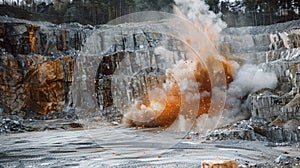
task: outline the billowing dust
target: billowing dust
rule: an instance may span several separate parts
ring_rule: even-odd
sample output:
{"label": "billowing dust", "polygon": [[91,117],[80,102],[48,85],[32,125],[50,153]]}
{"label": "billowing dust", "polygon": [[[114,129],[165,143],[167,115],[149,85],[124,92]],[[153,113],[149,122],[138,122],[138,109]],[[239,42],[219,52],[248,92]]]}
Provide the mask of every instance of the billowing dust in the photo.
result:
{"label": "billowing dust", "polygon": [[[249,67],[242,68],[235,62],[223,56],[221,56],[216,52],[219,45],[218,40],[218,35],[222,29],[226,27],[219,16],[208,10],[208,6],[202,1],[193,0],[189,4],[182,0],[175,0],[177,7],[174,7],[175,13],[179,16],[190,20],[198,31],[204,34],[205,39],[196,39],[193,37],[182,37],[185,39],[184,43],[188,45],[199,53],[196,57],[200,57],[205,55],[205,59],[196,59],[192,52],[187,52],[188,56],[186,60],[181,60],[175,64],[172,68],[166,70],[164,82],[149,90],[143,100],[133,103],[124,115],[124,123],[131,126],[154,127],[170,127],[178,118],[181,122],[187,122],[196,121],[197,128],[202,129],[214,128],[220,124],[224,124],[245,118],[248,116],[242,113],[242,104],[241,99],[249,92],[244,86],[248,84],[240,81],[246,76],[238,76],[249,69]],[[212,94],[217,94],[218,92],[213,93],[213,90],[221,89],[212,85],[211,79],[217,77],[209,73],[209,69],[220,69],[217,65],[222,66],[223,70],[216,73],[224,73],[224,79],[216,79],[225,82],[227,95],[226,105],[217,112],[211,112],[212,106]],[[276,87],[277,81],[273,74],[269,82],[260,87]],[[214,48],[204,47],[194,48],[196,43],[208,43]],[[249,76],[252,81],[259,68],[251,66],[256,69],[251,71]],[[255,88],[256,83],[253,83],[249,88]],[[240,90],[243,94],[237,94]],[[188,31],[191,28],[184,28]],[[239,68],[243,71],[239,73]],[[261,76],[266,75],[262,72]],[[160,50],[166,50],[161,47]],[[241,115],[237,114],[241,111]]]}

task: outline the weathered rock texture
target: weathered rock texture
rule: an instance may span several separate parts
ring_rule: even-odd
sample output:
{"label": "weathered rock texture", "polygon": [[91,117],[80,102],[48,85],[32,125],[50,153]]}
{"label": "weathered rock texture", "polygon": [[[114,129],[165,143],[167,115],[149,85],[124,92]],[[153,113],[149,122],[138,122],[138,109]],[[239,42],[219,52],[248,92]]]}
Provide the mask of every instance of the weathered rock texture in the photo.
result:
{"label": "weathered rock texture", "polygon": [[82,26],[78,24],[73,24],[55,25],[48,23],[29,22],[27,21],[0,17],[1,24],[0,25],[0,39],[1,50],[12,54],[15,56],[19,54],[25,55],[30,54],[40,54],[46,56],[58,56],[54,53],[62,53],[69,52],[81,49],[82,44],[88,33],[91,28],[87,26]]}
{"label": "weathered rock texture", "polygon": [[0,24],[0,86],[0,110],[5,115],[18,115],[24,117],[31,117],[57,112],[61,112],[72,103],[70,92],[70,88],[73,76],[75,58],[77,54],[77,50],[80,50],[83,42],[90,29],[90,28],[75,24],[57,26],[45,23],[32,23],[24,21],[1,18],[2,22]]}
{"label": "weathered rock texture", "polygon": [[[118,59],[124,59],[126,63],[133,59],[153,55],[153,46],[157,46],[164,37],[159,34],[140,32],[126,36],[117,33],[109,26],[82,26],[78,24],[71,24],[55,25],[48,23],[35,23],[1,17],[0,30],[0,109],[1,115],[18,115],[24,117],[33,117],[37,115],[45,115],[65,111],[72,106],[71,86],[74,76],[74,63],[80,51],[88,50],[92,54],[103,57],[102,62],[96,62],[98,68],[93,77],[96,83],[97,102],[99,106],[108,107],[112,105],[112,98],[110,90],[111,81],[110,80]],[[278,78],[278,87],[274,90],[262,90],[251,94],[249,100],[249,107],[253,120],[266,122],[258,126],[253,127],[252,131],[241,133],[232,133],[233,137],[238,134],[242,137],[253,139],[252,133],[259,134],[268,139],[275,142],[299,141],[299,124],[300,116],[299,112],[300,104],[299,92],[300,72],[299,64],[300,60],[300,31],[299,20],[282,24],[262,27],[233,28],[227,29],[221,34],[220,52],[225,55],[231,56],[244,62],[248,60],[256,63],[260,63],[261,69],[267,72],[274,71]],[[93,44],[93,40],[86,42],[86,38],[96,31],[100,32],[97,40],[101,41],[90,48],[81,48],[84,42]],[[109,115],[114,118],[114,114],[101,112],[105,115]],[[169,51],[181,51],[177,47]],[[168,41],[172,47],[174,41]],[[137,93],[131,92],[129,97]],[[112,40],[111,36],[116,37],[121,36]],[[97,54],[99,50],[103,52]],[[87,71],[89,67],[84,67]],[[81,95],[83,99],[87,97]],[[122,33],[121,29],[117,31]],[[154,58],[148,60],[156,60]],[[85,89],[89,89],[87,85]]]}
{"label": "weathered rock texture", "polygon": [[232,160],[211,160],[209,161],[202,161],[202,168],[225,168],[229,167],[232,168],[236,168],[238,167],[238,163],[236,161]]}
{"label": "weathered rock texture", "polygon": [[[221,52],[226,55],[232,55],[245,60],[241,60],[245,62],[259,63],[262,70],[266,72],[275,72],[278,80],[277,86],[275,90],[265,89],[250,94],[249,99],[249,108],[251,112],[253,121],[265,122],[260,129],[254,129],[253,131],[246,129],[248,131],[260,134],[262,131],[264,137],[273,142],[281,142],[300,141],[300,135],[299,124],[300,118],[300,101],[299,97],[300,77],[300,30],[299,21],[276,24],[278,25],[239,28],[233,28],[227,29],[222,37]],[[250,122],[248,125],[253,126]]]}
{"label": "weathered rock texture", "polygon": [[[283,122],[294,119],[300,121],[299,102],[299,98],[300,66],[300,33],[299,29],[294,29],[284,32],[279,32],[275,34],[270,34],[271,43],[270,46],[270,51],[266,52],[266,63],[262,64],[262,69],[265,71],[272,71],[276,73],[279,82],[276,90],[277,94],[272,94],[268,96],[263,93],[257,94],[252,96],[253,107],[252,112],[253,116],[267,119],[267,121],[273,120],[275,116],[276,117],[280,116]],[[255,103],[261,103],[259,105]],[[266,115],[263,118],[262,115]]]}
{"label": "weathered rock texture", "polygon": [[221,42],[220,48],[220,52],[226,55],[231,56],[240,57],[248,61],[261,63],[266,62],[266,55],[267,57],[267,62],[272,60],[271,58],[277,59],[280,57],[286,57],[286,55],[295,55],[299,46],[299,31],[300,27],[299,24],[300,20],[292,21],[280,24],[276,24],[268,26],[245,27],[237,28],[229,28],[224,30],[221,34],[220,38]]}
{"label": "weathered rock texture", "polygon": [[1,103],[2,109],[8,114],[16,114],[24,117],[30,115],[34,116],[33,113],[44,114],[63,111],[64,106],[70,99],[67,97],[72,80],[74,61],[73,57],[69,56],[61,57],[63,58],[50,59],[44,56],[37,55],[33,56],[14,56],[7,54],[1,55],[1,67],[0,72],[1,76],[0,81]]}

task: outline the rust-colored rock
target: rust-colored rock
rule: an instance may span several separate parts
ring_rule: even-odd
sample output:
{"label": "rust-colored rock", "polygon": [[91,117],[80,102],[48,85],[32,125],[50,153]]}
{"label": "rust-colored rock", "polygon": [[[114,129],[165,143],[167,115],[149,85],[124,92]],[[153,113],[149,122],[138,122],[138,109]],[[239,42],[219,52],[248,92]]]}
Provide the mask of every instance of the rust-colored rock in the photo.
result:
{"label": "rust-colored rock", "polygon": [[38,47],[37,42],[38,44],[37,31],[39,30],[39,26],[32,25],[24,23],[17,23],[13,22],[13,23],[8,22],[6,23],[1,23],[0,26],[0,38],[3,38],[0,42],[0,47],[1,49],[13,54],[15,56],[19,55],[17,54],[22,54],[37,53],[39,45]]}
{"label": "rust-colored rock", "polygon": [[64,104],[64,73],[63,68],[62,61],[58,59],[54,60],[47,61],[37,65],[36,67],[28,72],[28,77],[25,82],[25,86],[24,88],[26,95],[25,106],[28,111],[34,111],[39,114],[45,114],[60,111],[62,111]]}
{"label": "rust-colored rock", "polygon": [[290,47],[293,48],[299,48],[300,46],[300,30],[298,29],[295,29],[291,30],[287,33],[289,34],[288,36],[290,40]]}
{"label": "rust-colored rock", "polygon": [[27,55],[31,53],[44,55],[45,56],[53,56],[53,52],[59,52],[64,54],[62,55],[69,55],[64,53],[67,51],[75,49],[76,50],[80,50],[85,37],[88,30],[88,28],[83,26],[78,25],[74,25],[67,27],[61,27],[41,25],[37,25],[26,23],[22,23],[17,21],[15,22],[0,22],[0,49],[16,56],[20,54]]}
{"label": "rust-colored rock", "polygon": [[237,168],[238,166],[237,162],[233,160],[212,160],[208,161],[203,161],[202,164],[202,168]]}
{"label": "rust-colored rock", "polygon": [[1,55],[0,60],[0,99],[1,97],[0,104],[2,106],[4,106],[4,109],[7,109],[8,114],[14,114],[22,116],[27,115],[24,113],[19,114],[22,110],[22,106],[24,105],[24,101],[26,97],[26,94],[24,88],[24,81],[26,80],[27,76],[27,72],[31,69],[35,67],[35,65],[32,57],[26,56],[13,56],[9,54],[4,54],[6,55]]}
{"label": "rust-colored rock", "polygon": [[5,114],[10,115],[14,114],[23,117],[31,117],[37,114],[42,115],[55,112],[61,112],[64,108],[72,103],[70,90],[73,79],[74,62],[75,50],[79,50],[85,37],[86,31],[88,31],[87,27],[75,24],[68,26],[55,26],[44,24],[41,25],[37,23],[21,22],[17,20],[15,21],[1,21],[0,26],[0,109]]}
{"label": "rust-colored rock", "polygon": [[72,82],[73,80],[74,63],[74,58],[70,56],[65,56],[64,59],[65,64],[64,62],[64,64],[66,67],[65,66],[66,70],[66,75],[65,73],[66,77],[65,78],[66,82]]}
{"label": "rust-colored rock", "polygon": [[[16,114],[20,116],[33,116],[36,114],[42,114],[40,115],[56,112],[61,112],[65,106],[65,102],[70,100],[66,99],[72,80],[74,65],[73,57],[69,56],[50,60],[46,57],[42,56],[19,56],[15,57],[8,54],[2,56],[0,60],[0,102],[1,108],[7,109],[6,113],[11,114]],[[25,113],[20,114],[21,110]]]}
{"label": "rust-colored rock", "polygon": [[28,31],[27,31],[29,35],[28,42],[30,46],[30,51],[33,53],[37,53],[37,40],[36,33],[39,28],[38,26],[30,25],[28,25],[27,28]]}

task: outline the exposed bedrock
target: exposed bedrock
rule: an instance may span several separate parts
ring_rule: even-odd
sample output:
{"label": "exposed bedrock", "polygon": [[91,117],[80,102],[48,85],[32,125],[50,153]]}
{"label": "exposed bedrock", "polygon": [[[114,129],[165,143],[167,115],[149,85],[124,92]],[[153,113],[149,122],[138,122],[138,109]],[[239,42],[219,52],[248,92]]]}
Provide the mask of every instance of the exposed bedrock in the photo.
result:
{"label": "exposed bedrock", "polygon": [[74,62],[73,56],[65,56],[60,58],[50,59],[44,56],[36,55],[29,56],[23,55],[14,56],[7,54],[3,54],[0,59],[1,61],[1,67],[0,72],[1,76],[0,81],[0,85],[1,109],[4,114],[18,115],[24,117],[33,117],[37,114],[42,115],[55,112],[62,112],[64,107],[70,100],[68,97],[69,92],[72,81],[72,77]]}
{"label": "exposed bedrock", "polygon": [[[254,92],[249,95],[249,99],[248,107],[251,113],[251,122],[247,124],[255,129],[247,129],[247,132],[253,132],[250,135],[258,134],[259,136],[263,131],[263,135],[270,141],[282,143],[283,142],[299,141],[300,135],[299,123],[300,119],[300,102],[299,96],[300,78],[300,45],[299,41],[300,37],[299,20],[281,24],[277,24],[268,26],[249,27],[241,28],[232,28],[226,29],[223,33],[221,47],[221,52],[225,55],[229,55],[237,60],[246,63],[254,63],[259,64],[260,69],[266,72],[273,72],[276,74],[278,81],[276,89],[264,89]],[[257,129],[253,125],[257,121],[264,124]],[[239,133],[241,130],[237,129]],[[263,81],[257,81],[258,83]]]}
{"label": "exposed bedrock", "polygon": [[[181,43],[177,41],[159,33],[151,33],[143,31],[133,33],[132,35],[124,34],[127,30],[130,33],[128,25],[119,27],[119,32],[115,32],[115,27],[106,25],[96,26],[83,26],[75,23],[69,24],[55,25],[48,23],[31,22],[1,17],[0,22],[0,113],[2,117],[13,115],[27,118],[48,116],[57,113],[72,111],[73,105],[71,85],[74,79],[74,66],[79,54],[84,53],[83,44],[88,44],[87,38],[94,32],[101,32],[97,38],[98,48],[91,48],[87,50],[96,52],[100,49],[104,52],[96,53],[101,61],[97,65],[94,77],[96,97],[101,115],[112,120],[120,116],[117,111],[110,110],[113,104],[110,88],[111,83],[110,78],[117,63],[121,61],[130,61],[148,55],[151,61],[156,59],[153,49],[161,44],[167,44],[169,51],[181,53]],[[295,141],[299,141],[300,99],[299,92],[300,68],[299,64],[300,60],[300,20],[279,24],[266,26],[225,29],[220,36],[219,48],[220,53],[243,63],[248,62],[257,63],[264,72],[275,72],[278,79],[278,84],[275,90],[264,89],[250,94],[249,107],[253,119],[266,121],[266,136],[272,136],[276,134],[287,135],[284,131],[291,130],[298,135],[291,138]],[[139,74],[149,75],[154,69],[140,71]],[[138,28],[148,27],[146,25],[132,26]],[[134,96],[139,93],[131,92],[128,96]]]}

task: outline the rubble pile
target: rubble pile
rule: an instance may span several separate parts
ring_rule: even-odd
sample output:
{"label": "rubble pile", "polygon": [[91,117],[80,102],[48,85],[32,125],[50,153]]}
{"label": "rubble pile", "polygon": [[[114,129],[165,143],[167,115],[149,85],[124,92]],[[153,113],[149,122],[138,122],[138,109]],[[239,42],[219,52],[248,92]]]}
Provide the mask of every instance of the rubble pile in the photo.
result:
{"label": "rubble pile", "polygon": [[1,121],[0,126],[0,133],[11,133],[18,132],[31,131],[35,130],[31,127],[23,123],[24,121],[23,119],[17,116],[11,116],[9,117],[1,117],[0,120]]}
{"label": "rubble pile", "polygon": [[212,141],[221,140],[225,140],[236,139],[253,141],[256,140],[265,140],[267,139],[263,136],[266,136],[267,132],[268,131],[264,129],[264,124],[263,126],[260,122],[258,126],[257,123],[254,123],[248,120],[244,120],[239,122],[238,122],[231,125],[227,125],[219,129],[214,130],[208,133],[207,137],[206,135],[206,140],[214,140]]}
{"label": "rubble pile", "polygon": [[257,119],[252,119],[248,120],[243,120],[236,123],[227,125],[221,128],[208,132],[206,136],[206,140],[216,141],[217,140],[232,140],[234,139],[239,140],[243,140],[256,141],[254,140],[263,141],[268,141],[275,145],[287,145],[294,142],[299,142],[300,132],[297,125],[300,123],[295,120],[292,120],[280,126],[271,124],[262,119],[261,120]]}
{"label": "rubble pile", "polygon": [[300,158],[298,157],[291,157],[287,155],[281,155],[277,157],[273,162],[274,163],[264,163],[256,164],[255,167],[260,168],[270,167],[275,168],[282,168],[289,167],[296,168],[300,166]]}
{"label": "rubble pile", "polygon": [[256,164],[252,164],[248,162],[243,163],[238,166],[240,168],[249,168],[247,167],[254,168],[267,168],[265,167],[272,168],[284,168],[288,167],[295,168],[299,167],[300,163],[300,158],[298,157],[292,157],[287,154],[289,153],[278,156],[273,162],[265,162]]}

